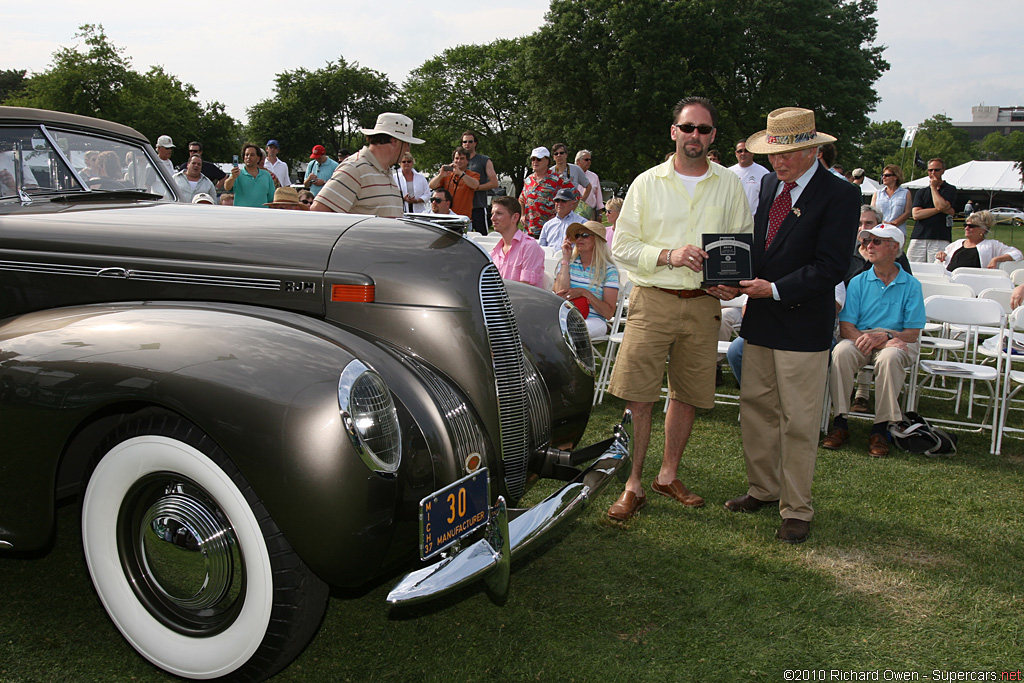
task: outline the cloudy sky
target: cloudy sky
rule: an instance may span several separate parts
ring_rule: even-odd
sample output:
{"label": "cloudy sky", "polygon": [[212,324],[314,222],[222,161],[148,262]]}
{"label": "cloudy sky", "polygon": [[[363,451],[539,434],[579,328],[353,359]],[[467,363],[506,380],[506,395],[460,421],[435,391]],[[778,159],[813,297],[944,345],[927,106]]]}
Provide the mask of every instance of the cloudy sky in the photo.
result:
{"label": "cloudy sky", "polygon": [[[198,89],[201,101],[220,100],[234,117],[244,121],[246,108],[272,95],[274,74],[302,67],[314,69],[343,55],[347,61],[384,72],[400,86],[410,71],[450,46],[529,34],[542,24],[548,0],[490,0],[486,2],[391,0],[373,3],[307,1],[297,4],[251,0],[232,2],[177,0],[159,12],[140,12],[140,3],[121,0],[86,3],[75,0],[47,0],[43,4],[4,2],[0,10],[0,24],[7,28],[0,44],[0,67],[44,71],[58,47],[72,45],[79,24],[101,23],[112,43],[125,49],[135,69],[142,72],[155,63]],[[958,0],[878,0],[878,43],[887,46],[885,56],[892,68],[875,84],[882,100],[871,120],[898,120],[909,126],[941,112],[956,120],[971,120],[971,107],[982,103],[1000,106],[1024,105],[1024,61],[1020,44],[1024,22],[1020,0],[984,0],[975,4]]]}

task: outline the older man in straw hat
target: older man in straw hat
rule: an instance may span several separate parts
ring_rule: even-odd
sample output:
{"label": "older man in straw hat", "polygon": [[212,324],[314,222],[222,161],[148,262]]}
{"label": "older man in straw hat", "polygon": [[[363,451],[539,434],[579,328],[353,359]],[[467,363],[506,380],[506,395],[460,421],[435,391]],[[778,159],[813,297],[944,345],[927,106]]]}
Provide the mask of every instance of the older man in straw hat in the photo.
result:
{"label": "older man in straw hat", "polygon": [[817,147],[836,138],[816,131],[814,111],[783,107],[768,114],[767,129],[749,137],[746,147],[755,153],[766,154],[775,171],[763,177],[757,213],[754,219],[753,280],[744,281],[729,293],[749,295],[740,335],[746,340],[740,398],[742,431],[749,487],[747,493],[724,503],[729,511],[752,512],[763,506],[777,503],[783,521],[775,537],[790,544],[806,541],[812,516],[811,493],[817,450],[817,438],[835,319],[834,287],[846,274],[858,226],[860,199],[858,188],[833,175],[817,161]]}
{"label": "older man in straw hat", "polygon": [[360,129],[367,138],[367,146],[345,160],[336,170],[317,195],[311,209],[315,211],[328,211],[365,214],[386,217],[401,217],[403,213],[402,195],[392,176],[391,169],[412,144],[423,143],[422,139],[413,137],[413,122],[409,117],[395,113],[383,113],[378,118],[373,129]]}

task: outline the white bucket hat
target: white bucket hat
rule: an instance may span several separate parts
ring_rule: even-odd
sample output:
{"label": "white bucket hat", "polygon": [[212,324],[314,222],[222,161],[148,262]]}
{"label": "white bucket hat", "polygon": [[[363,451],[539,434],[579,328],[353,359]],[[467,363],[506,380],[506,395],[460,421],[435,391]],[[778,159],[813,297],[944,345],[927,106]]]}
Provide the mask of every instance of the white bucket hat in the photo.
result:
{"label": "white bucket hat", "polygon": [[386,112],[379,115],[373,129],[360,129],[360,132],[367,136],[379,134],[387,134],[399,140],[412,144],[424,143],[423,139],[413,137],[413,122],[411,118],[397,113]]}

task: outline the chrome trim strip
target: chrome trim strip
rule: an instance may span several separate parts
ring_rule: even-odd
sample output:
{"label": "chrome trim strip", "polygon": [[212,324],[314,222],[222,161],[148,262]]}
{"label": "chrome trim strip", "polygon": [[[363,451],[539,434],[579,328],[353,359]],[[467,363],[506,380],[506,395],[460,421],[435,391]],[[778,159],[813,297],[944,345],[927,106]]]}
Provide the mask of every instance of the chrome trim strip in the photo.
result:
{"label": "chrome trim strip", "polygon": [[72,276],[99,277],[120,277],[130,280],[208,286],[280,291],[282,287],[282,281],[272,279],[155,271],[137,270],[127,270],[117,266],[101,267],[46,263],[0,260],[0,271],[24,272]]}
{"label": "chrome trim strip", "polygon": [[[484,538],[435,564],[407,574],[388,594],[387,602],[391,604],[412,604],[434,598],[469,584],[494,572],[498,573],[492,588],[500,600],[509,553],[513,561],[524,554],[557,527],[576,516],[615,477],[628,473],[632,456],[632,416],[628,410],[617,427],[610,447],[572,482],[507,524],[507,534],[502,534],[500,515],[490,521]],[[509,550],[505,551],[495,546],[504,544],[506,538]],[[498,525],[498,530],[489,529],[493,525]]]}

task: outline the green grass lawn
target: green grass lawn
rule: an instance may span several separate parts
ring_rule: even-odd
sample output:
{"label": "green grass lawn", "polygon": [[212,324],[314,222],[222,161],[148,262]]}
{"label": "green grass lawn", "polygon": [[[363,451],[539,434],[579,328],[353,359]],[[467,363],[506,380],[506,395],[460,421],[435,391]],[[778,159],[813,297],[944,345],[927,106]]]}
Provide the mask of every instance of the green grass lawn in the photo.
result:
{"label": "green grass lawn", "polygon": [[[723,510],[722,502],[747,490],[736,406],[721,405],[700,413],[681,469],[684,482],[708,500],[705,509],[690,510],[664,497],[652,496],[645,510],[627,524],[612,523],[603,514],[620,491],[604,492],[567,533],[514,566],[508,605],[497,608],[478,587],[415,609],[388,610],[383,600],[392,582],[333,596],[321,631],[303,655],[274,681],[783,681],[785,670],[912,671],[931,676],[933,671],[1017,671],[1024,663],[1024,588],[1021,569],[1024,541],[1022,441],[1009,439],[1001,456],[988,455],[988,435],[963,434],[957,456],[938,460],[896,451],[886,460],[866,456],[867,422],[853,422],[853,442],[842,450],[819,452],[814,492],[816,515],[808,542],[794,547],[773,539],[779,520],[775,509],[740,515]],[[58,537],[51,553],[36,559],[0,559],[4,602],[0,627],[0,678],[2,682],[171,681],[132,652],[105,616],[90,587],[79,545],[77,506],[60,510]],[[586,440],[603,439],[621,413],[622,403],[613,397],[595,410]],[[662,413],[658,410],[644,481],[648,486],[660,461]]]}

